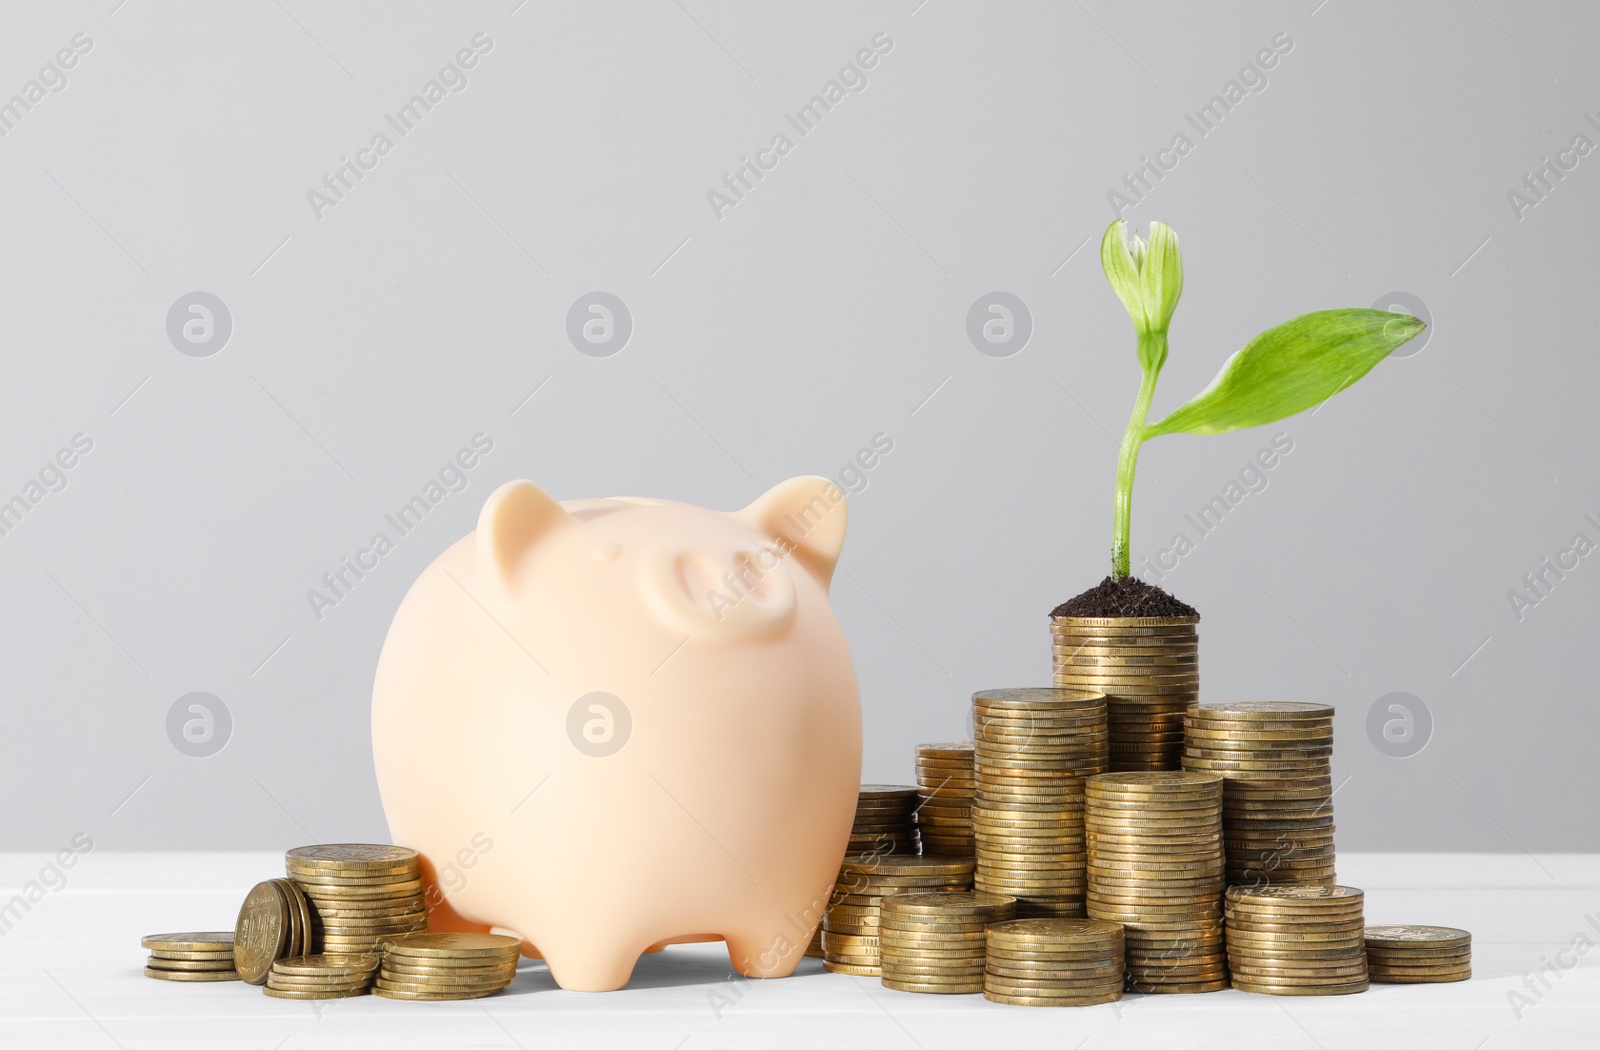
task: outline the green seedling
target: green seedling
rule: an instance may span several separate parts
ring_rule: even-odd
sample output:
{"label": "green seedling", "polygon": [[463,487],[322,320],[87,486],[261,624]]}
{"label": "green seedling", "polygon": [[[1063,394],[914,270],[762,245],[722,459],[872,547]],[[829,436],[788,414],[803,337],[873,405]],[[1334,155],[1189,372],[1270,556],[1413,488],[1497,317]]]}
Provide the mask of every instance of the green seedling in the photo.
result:
{"label": "green seedling", "polygon": [[1183,267],[1176,234],[1164,223],[1152,222],[1148,244],[1136,236],[1130,241],[1120,219],[1108,227],[1101,244],[1102,265],[1110,283],[1130,314],[1137,334],[1137,351],[1143,379],[1121,446],[1117,473],[1112,578],[1119,581],[1130,574],[1130,528],[1132,489],[1140,449],[1147,439],[1173,433],[1215,434],[1272,423],[1318,405],[1356,382],[1391,352],[1424,330],[1424,322],[1409,315],[1366,308],[1349,308],[1310,312],[1263,332],[1230,357],[1206,389],[1156,423],[1146,423],[1159,375],[1168,354],[1168,329],[1182,291]]}

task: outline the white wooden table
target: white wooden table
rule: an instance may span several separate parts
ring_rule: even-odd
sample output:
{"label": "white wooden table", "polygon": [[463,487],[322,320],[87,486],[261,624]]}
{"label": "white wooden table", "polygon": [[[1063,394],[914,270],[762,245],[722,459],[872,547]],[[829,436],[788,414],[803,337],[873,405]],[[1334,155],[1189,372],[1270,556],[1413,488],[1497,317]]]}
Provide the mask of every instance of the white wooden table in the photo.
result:
{"label": "white wooden table", "polygon": [[[273,1000],[248,985],[163,983],[142,977],[141,935],[155,932],[231,928],[241,895],[255,882],[282,873],[280,853],[120,854],[91,852],[50,892],[0,935],[0,1047],[210,1048],[409,1047],[634,1047],[663,1050],[717,1047],[938,1048],[1255,1047],[1365,1050],[1375,1046],[1475,1050],[1508,1047],[1600,1047],[1600,949],[1588,954],[1585,944],[1600,944],[1600,855],[1342,854],[1341,881],[1366,888],[1368,922],[1416,922],[1465,927],[1474,933],[1474,979],[1463,984],[1374,987],[1363,995],[1322,998],[1276,998],[1231,991],[1193,996],[1129,996],[1120,1003],[1073,1010],[1000,1007],[975,996],[946,997],[890,992],[873,979],[827,974],[812,959],[791,979],[757,982],[731,978],[721,945],[682,945],[642,959],[627,990],[598,994],[562,992],[540,965],[526,962],[510,990],[490,1000],[416,1004],[365,997],[314,1004]],[[37,876],[48,855],[0,854],[0,904]],[[1549,960],[1543,981],[1529,977]]]}

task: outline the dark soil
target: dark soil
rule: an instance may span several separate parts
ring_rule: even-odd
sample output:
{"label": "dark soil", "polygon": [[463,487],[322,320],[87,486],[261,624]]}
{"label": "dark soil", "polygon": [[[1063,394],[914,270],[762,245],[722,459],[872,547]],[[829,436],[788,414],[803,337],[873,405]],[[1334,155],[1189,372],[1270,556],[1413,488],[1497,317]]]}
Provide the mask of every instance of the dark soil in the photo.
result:
{"label": "dark soil", "polygon": [[1130,575],[1117,582],[1108,575],[1101,583],[1059,605],[1051,612],[1051,616],[1100,617],[1185,617],[1198,615],[1196,610],[1164,590]]}

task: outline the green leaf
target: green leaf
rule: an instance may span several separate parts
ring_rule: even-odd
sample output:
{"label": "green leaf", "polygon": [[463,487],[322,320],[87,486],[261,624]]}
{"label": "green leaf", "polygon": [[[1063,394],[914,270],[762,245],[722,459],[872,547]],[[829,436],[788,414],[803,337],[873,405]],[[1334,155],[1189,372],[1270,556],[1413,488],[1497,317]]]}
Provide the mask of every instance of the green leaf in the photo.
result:
{"label": "green leaf", "polygon": [[1356,382],[1388,354],[1424,329],[1423,322],[1409,315],[1365,308],[1313,311],[1264,332],[1231,357],[1206,389],[1162,420],[1145,428],[1146,438],[1172,433],[1214,434],[1267,424],[1313,407]]}

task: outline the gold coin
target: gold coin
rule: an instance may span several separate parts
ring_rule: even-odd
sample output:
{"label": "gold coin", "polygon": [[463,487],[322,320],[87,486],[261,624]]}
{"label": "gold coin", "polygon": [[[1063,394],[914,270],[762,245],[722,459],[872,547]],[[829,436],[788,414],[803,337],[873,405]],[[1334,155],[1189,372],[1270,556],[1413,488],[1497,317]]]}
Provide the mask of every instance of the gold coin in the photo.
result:
{"label": "gold coin", "polygon": [[442,991],[475,990],[505,987],[509,982],[509,975],[489,975],[485,976],[469,975],[460,976],[452,975],[395,975],[381,969],[373,985],[389,990],[410,991]]}
{"label": "gold coin", "polygon": [[1442,975],[1398,975],[1373,972],[1368,976],[1372,983],[1389,983],[1394,984],[1417,983],[1448,983],[1470,979],[1472,971],[1468,970],[1462,972]]}
{"label": "gold coin", "polygon": [[434,974],[468,976],[504,975],[508,978],[517,972],[517,961],[477,964],[457,965],[461,960],[436,960],[421,962],[411,958],[399,956],[387,956],[383,962],[383,969],[395,974],[408,974],[423,977]]}
{"label": "gold coin", "polygon": [[854,964],[843,963],[825,959],[823,964],[825,971],[857,976],[880,976],[881,972],[880,967],[876,965]]}
{"label": "gold coin", "polygon": [[151,959],[214,961],[226,961],[231,962],[233,955],[231,947],[221,951],[169,951],[153,950],[150,954]]}
{"label": "gold coin", "polygon": [[184,982],[208,982],[240,980],[240,974],[235,970],[173,970],[153,968],[146,966],[144,973],[146,977],[162,980]]}
{"label": "gold coin", "polygon": [[286,953],[290,943],[291,923],[289,901],[275,879],[258,884],[248,893],[239,914],[234,933],[234,958],[241,980],[254,985],[262,985],[273,961]]}
{"label": "gold coin", "polygon": [[520,951],[520,941],[514,937],[481,933],[414,933],[392,940],[387,946],[387,952],[403,956],[457,958],[516,958]]}
{"label": "gold coin", "polygon": [[141,940],[141,946],[152,951],[175,952],[224,952],[232,954],[235,937],[231,931],[216,932],[193,932],[146,935]]}
{"label": "gold coin", "polygon": [[497,987],[488,989],[457,992],[430,992],[393,990],[375,986],[370,993],[377,997],[389,999],[417,1001],[449,1001],[481,998],[500,993],[504,988]]}
{"label": "gold coin", "polygon": [[418,858],[416,851],[403,847],[378,844],[323,844],[299,847],[286,851],[286,862],[313,864],[324,867],[355,869],[416,862]]}
{"label": "gold coin", "polygon": [[353,997],[368,994],[366,987],[350,989],[330,990],[307,990],[275,988],[270,986],[262,989],[266,996],[279,999],[304,1001],[313,1000],[328,1000]]}
{"label": "gold coin", "polygon": [[1430,947],[1445,948],[1464,947],[1470,945],[1472,935],[1466,930],[1436,926],[1387,924],[1366,926],[1364,931],[1365,941],[1369,947],[1386,947],[1403,948]]}
{"label": "gold coin", "polygon": [[289,990],[334,990],[364,988],[372,982],[372,974],[361,973],[339,977],[316,977],[270,973],[265,987]]}
{"label": "gold coin", "polygon": [[275,960],[269,973],[280,976],[334,977],[374,972],[378,965],[378,957],[325,954],[317,954]]}
{"label": "gold coin", "polygon": [[1014,906],[1015,900],[1008,896],[962,891],[951,893],[898,895],[884,906],[884,914],[899,920],[913,921],[912,916],[929,915],[937,917],[960,917],[964,922],[968,915],[981,921],[988,916],[1004,911]]}
{"label": "gold coin", "polygon": [[192,972],[215,971],[233,971],[236,967],[231,956],[213,960],[175,959],[152,956],[146,962],[147,968],[169,971],[187,971]]}

